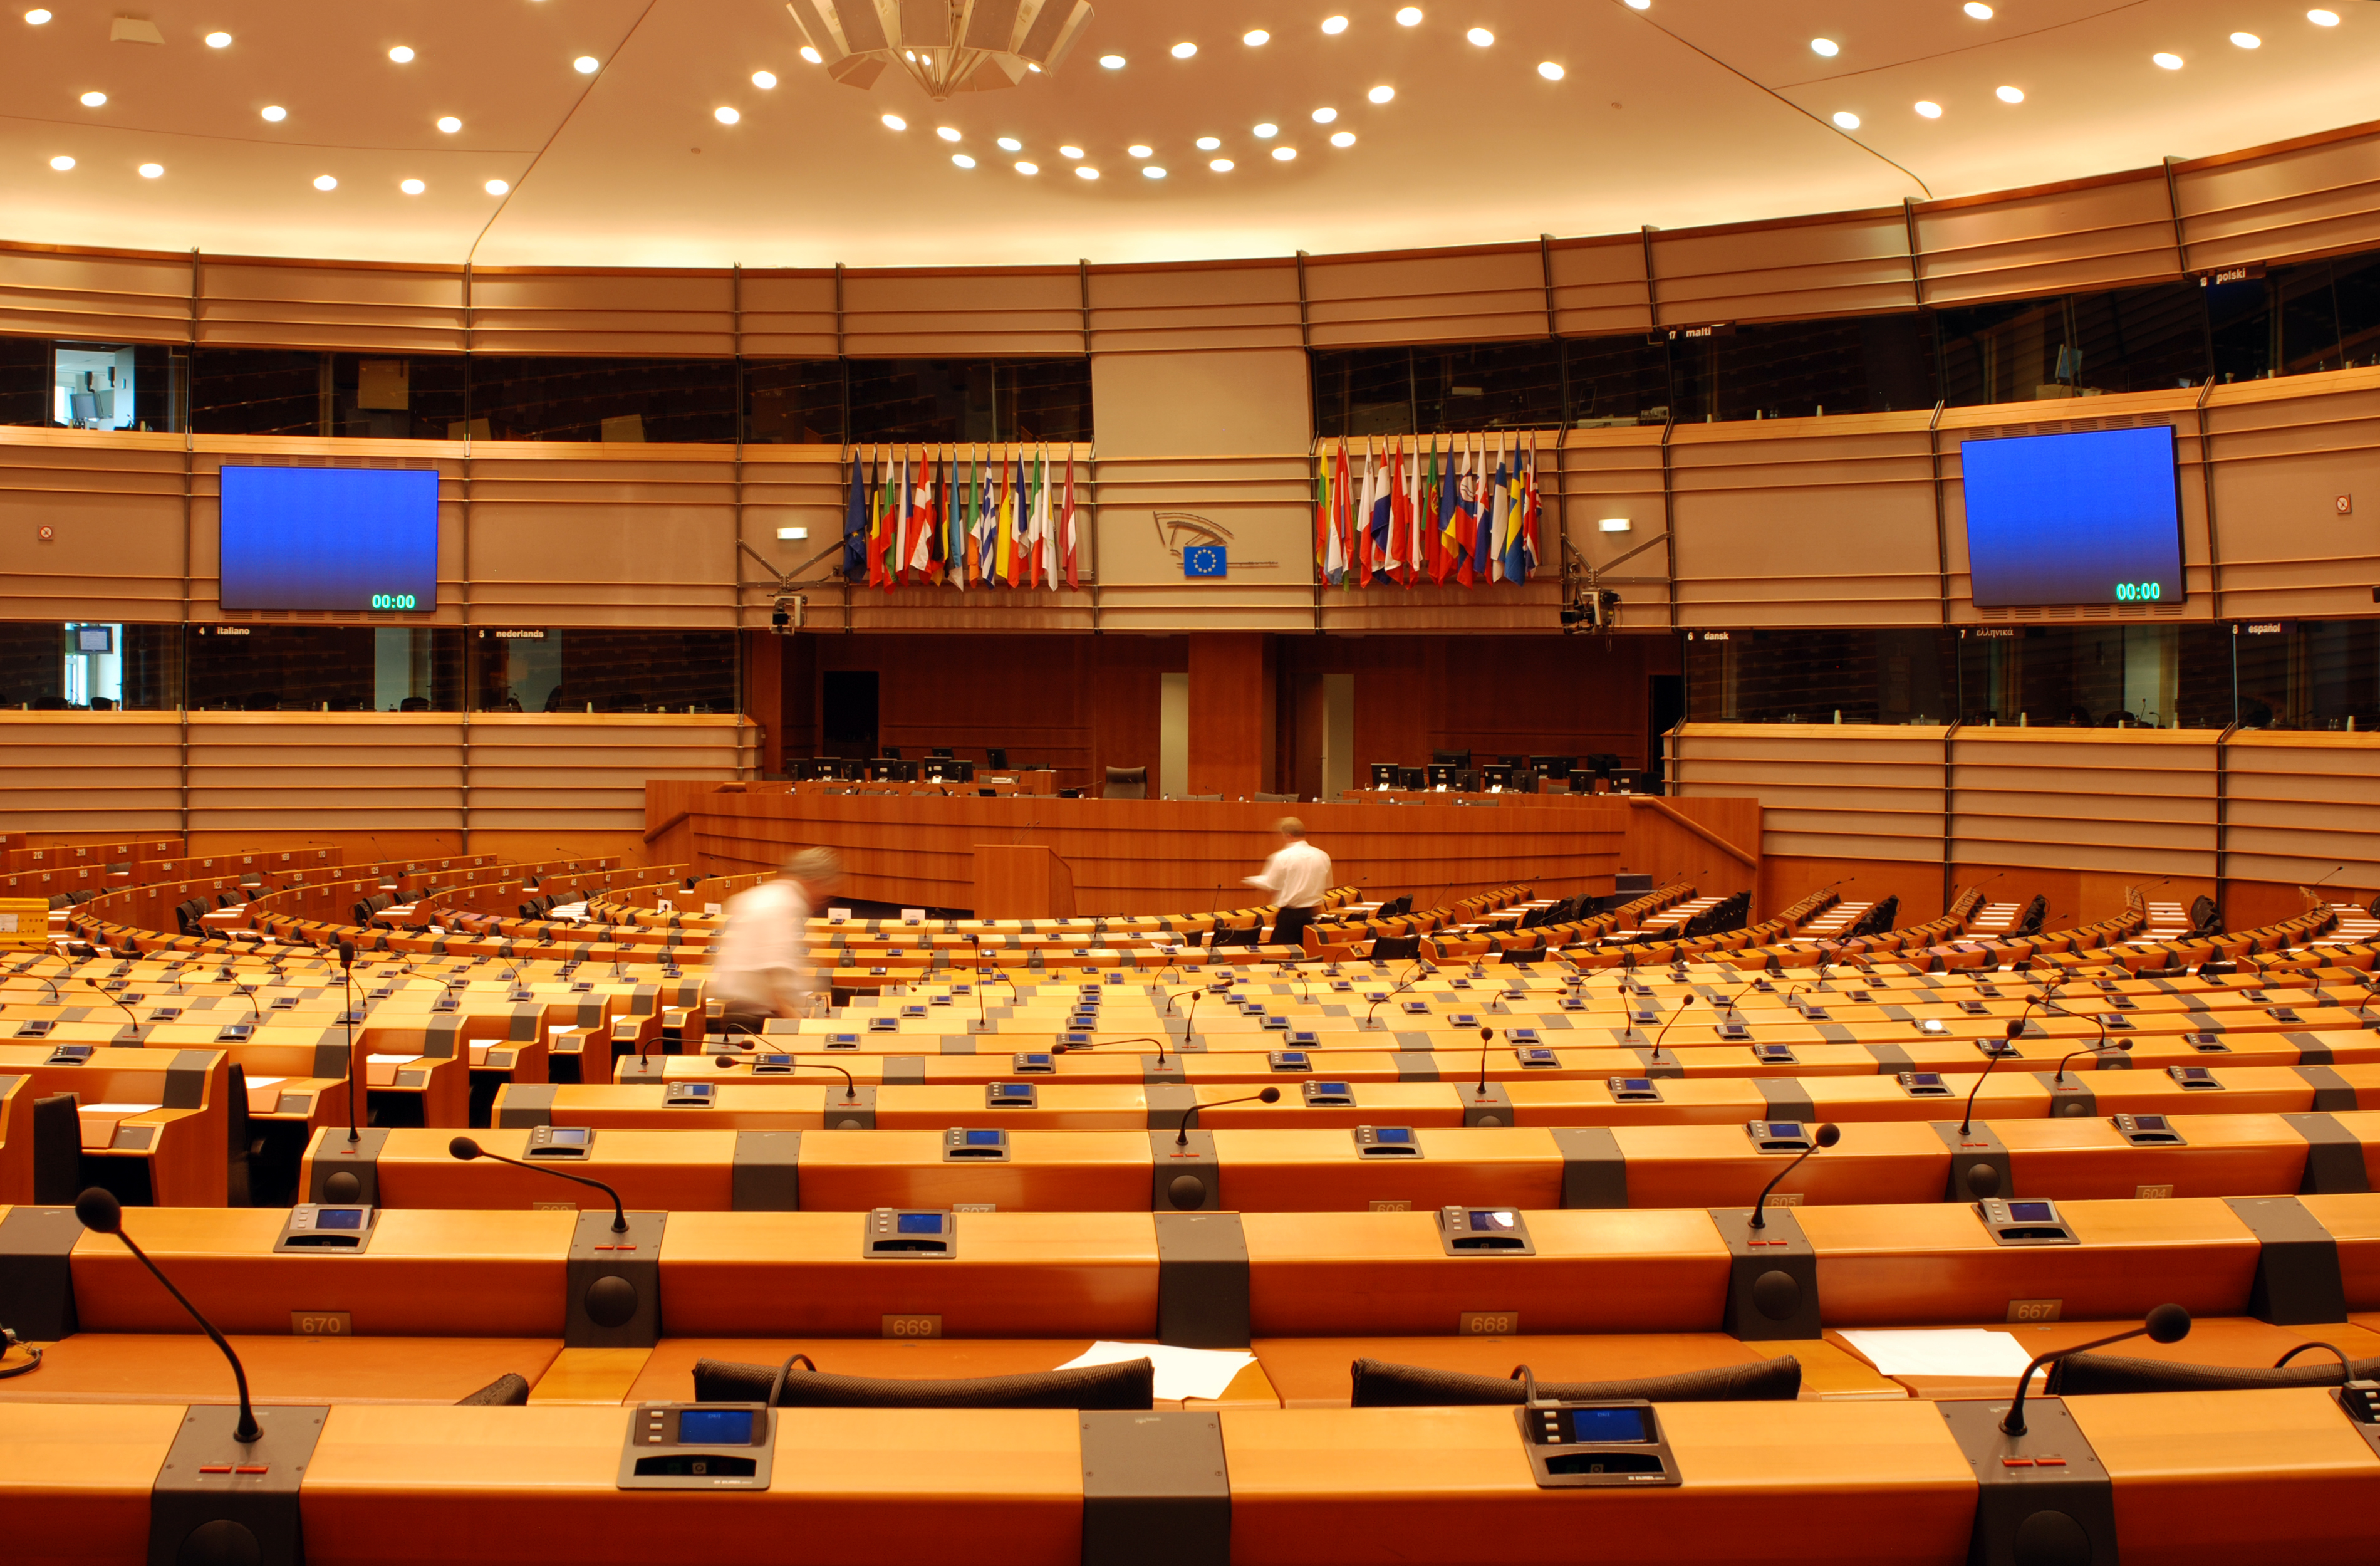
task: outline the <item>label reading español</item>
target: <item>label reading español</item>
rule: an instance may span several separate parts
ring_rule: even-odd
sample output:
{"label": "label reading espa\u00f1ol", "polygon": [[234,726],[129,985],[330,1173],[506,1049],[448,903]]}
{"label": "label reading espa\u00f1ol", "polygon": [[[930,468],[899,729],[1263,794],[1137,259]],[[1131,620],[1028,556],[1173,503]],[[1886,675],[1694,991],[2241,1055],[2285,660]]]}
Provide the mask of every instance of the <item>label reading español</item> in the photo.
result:
{"label": "label reading espa\u00f1ol", "polygon": [[939,1315],[900,1315],[887,1314],[882,1316],[881,1336],[887,1339],[905,1339],[912,1340],[939,1339],[942,1337],[942,1317]]}
{"label": "label reading espa\u00f1ol", "polygon": [[353,1335],[351,1314],[346,1311],[311,1311],[293,1310],[290,1315],[292,1335],[305,1337],[348,1337]]}
{"label": "label reading espa\u00f1ol", "polygon": [[1521,1329],[1519,1313],[1508,1310],[1475,1310],[1460,1312],[1458,1321],[1458,1336],[1506,1336],[1518,1334]]}
{"label": "label reading espa\u00f1ol", "polygon": [[2010,1300],[2006,1318],[2009,1323],[2043,1323],[2059,1321],[2062,1311],[2062,1298],[2033,1300]]}

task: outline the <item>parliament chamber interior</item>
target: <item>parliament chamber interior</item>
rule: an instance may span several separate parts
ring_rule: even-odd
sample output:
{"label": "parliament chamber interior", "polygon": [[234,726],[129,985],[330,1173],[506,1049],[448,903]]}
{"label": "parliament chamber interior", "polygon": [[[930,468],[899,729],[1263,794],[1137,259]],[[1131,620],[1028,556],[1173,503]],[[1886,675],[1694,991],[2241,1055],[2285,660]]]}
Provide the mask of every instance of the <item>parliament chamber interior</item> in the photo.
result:
{"label": "parliament chamber interior", "polygon": [[18,1566],[752,1561],[1220,1566],[1791,1561],[2048,1566],[2374,1560],[2380,1552],[2380,6],[2372,0],[507,0],[328,7],[282,0],[51,1],[0,25],[0,1555]]}

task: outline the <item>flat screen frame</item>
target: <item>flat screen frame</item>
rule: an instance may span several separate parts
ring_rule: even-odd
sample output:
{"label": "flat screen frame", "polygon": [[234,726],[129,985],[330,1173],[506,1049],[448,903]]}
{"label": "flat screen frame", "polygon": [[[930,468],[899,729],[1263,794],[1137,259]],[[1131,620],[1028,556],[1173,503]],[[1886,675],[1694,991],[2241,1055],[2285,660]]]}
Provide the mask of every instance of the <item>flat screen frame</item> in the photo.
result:
{"label": "flat screen frame", "polygon": [[[2186,539],[2184,534],[2179,431],[2172,423],[2160,421],[2101,431],[2061,431],[1970,438],[1959,442],[1962,531],[1966,547],[1970,601],[1976,609],[2010,609],[2106,605],[2128,609],[2182,605],[2188,600]],[[2173,533],[2173,593],[2148,600],[2119,598],[2112,579],[2104,597],[2029,594],[2014,588],[2013,578],[2033,575],[2028,569],[1979,568],[1968,452],[1971,447],[1999,445],[2010,442],[2062,442],[2163,431],[2168,446]],[[2136,574],[2132,580],[2149,579]]]}

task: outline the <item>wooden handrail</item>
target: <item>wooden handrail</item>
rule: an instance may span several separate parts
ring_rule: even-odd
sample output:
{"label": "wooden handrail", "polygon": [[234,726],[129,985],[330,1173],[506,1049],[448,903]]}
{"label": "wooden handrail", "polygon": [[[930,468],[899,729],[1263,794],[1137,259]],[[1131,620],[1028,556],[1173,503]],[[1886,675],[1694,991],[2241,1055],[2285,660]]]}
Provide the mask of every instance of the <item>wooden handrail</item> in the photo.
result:
{"label": "wooden handrail", "polygon": [[658,837],[689,818],[694,812],[694,807],[690,807],[681,810],[659,825],[645,832],[643,835],[643,842],[650,845]]}
{"label": "wooden handrail", "polygon": [[1631,806],[1653,809],[1748,867],[1757,868],[1757,856],[1680,812],[1657,796],[1625,795]]}

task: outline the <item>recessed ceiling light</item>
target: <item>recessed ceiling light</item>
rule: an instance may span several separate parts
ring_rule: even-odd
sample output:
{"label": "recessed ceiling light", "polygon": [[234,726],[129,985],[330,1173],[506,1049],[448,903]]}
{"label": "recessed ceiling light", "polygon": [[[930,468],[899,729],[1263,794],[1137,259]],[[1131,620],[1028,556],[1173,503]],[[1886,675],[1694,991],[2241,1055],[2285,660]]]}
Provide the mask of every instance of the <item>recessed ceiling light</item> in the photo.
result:
{"label": "recessed ceiling light", "polygon": [[592,74],[600,68],[601,63],[596,57],[589,55],[583,55],[576,58],[573,62],[574,69],[580,74]]}
{"label": "recessed ceiling light", "polygon": [[1143,166],[1141,172],[1146,178],[1160,179],[1167,176],[1167,170],[1162,166],[1151,164]]}
{"label": "recessed ceiling light", "polygon": [[423,193],[426,188],[425,182],[418,178],[407,178],[400,182],[400,188],[403,193],[417,196]]}
{"label": "recessed ceiling light", "polygon": [[1219,149],[1221,144],[1220,139],[1212,136],[1197,138],[1196,144],[1200,150],[1212,151]]}
{"label": "recessed ceiling light", "polygon": [[1019,161],[1014,164],[1016,171],[1023,175],[1029,176],[1037,175],[1039,171],[1038,165],[1031,162],[1026,161]]}
{"label": "recessed ceiling light", "polygon": [[1536,69],[1538,74],[1546,79],[1555,81],[1562,79],[1566,74],[1565,69],[1560,64],[1551,61],[1539,62]]}
{"label": "recessed ceiling light", "polygon": [[2306,14],[2308,20],[2315,25],[2325,27],[2334,27],[2339,25],[2340,18],[2338,13],[2327,9],[2318,8],[2309,10]]}
{"label": "recessed ceiling light", "polygon": [[1062,145],[1059,149],[1061,155],[1069,160],[1079,160],[1085,156],[1085,152],[1080,146]]}
{"label": "recessed ceiling light", "polygon": [[1196,43],[1185,41],[1172,46],[1171,53],[1176,59],[1187,59],[1195,56],[1197,52],[1197,47]]}
{"label": "recessed ceiling light", "polygon": [[151,179],[161,178],[164,172],[164,164],[152,162],[142,164],[138,166],[138,172],[141,177]]}
{"label": "recessed ceiling light", "polygon": [[1963,8],[1965,14],[1971,18],[1979,20],[1990,20],[1995,14],[1992,6],[1978,0],[1968,0]]}
{"label": "recessed ceiling light", "polygon": [[1220,173],[1226,173],[1232,171],[1234,166],[1233,161],[1228,158],[1217,158],[1210,161],[1208,165],[1211,170]]}
{"label": "recessed ceiling light", "polygon": [[2254,33],[2244,31],[2234,31],[2229,36],[2229,40],[2234,45],[2243,49],[2252,50],[2261,46],[2261,38]]}
{"label": "recessed ceiling light", "polygon": [[1423,19],[1424,13],[1418,6],[1407,6],[1395,12],[1395,19],[1400,25],[1410,27],[1416,25]]}
{"label": "recessed ceiling light", "polygon": [[1076,166],[1074,171],[1079,177],[1088,180],[1097,180],[1099,176],[1099,171],[1095,167],[1086,165]]}
{"label": "recessed ceiling light", "polygon": [[501,197],[508,193],[510,187],[507,181],[500,179],[491,179],[484,183],[483,189],[491,196]]}
{"label": "recessed ceiling light", "polygon": [[778,79],[774,73],[765,70],[760,70],[753,73],[750,79],[755,87],[765,91],[774,89],[778,84]]}
{"label": "recessed ceiling light", "polygon": [[34,8],[24,13],[24,19],[28,24],[37,26],[45,24],[51,20],[53,13],[45,8]]}
{"label": "recessed ceiling light", "polygon": [[1354,145],[1356,140],[1354,132],[1341,131],[1333,134],[1330,140],[1332,146],[1343,149]]}
{"label": "recessed ceiling light", "polygon": [[390,48],[387,55],[391,61],[400,64],[410,63],[415,57],[415,52],[410,46],[400,45]]}
{"label": "recessed ceiling light", "polygon": [[233,41],[232,35],[225,31],[216,30],[205,35],[204,42],[209,47],[218,49],[228,47]]}
{"label": "recessed ceiling light", "polygon": [[1330,36],[1344,32],[1349,25],[1348,18],[1342,15],[1335,15],[1324,19],[1320,25],[1322,31]]}
{"label": "recessed ceiling light", "polygon": [[715,120],[723,125],[735,125],[740,119],[740,112],[733,106],[722,105],[714,109],[713,114]]}
{"label": "recessed ceiling light", "polygon": [[962,133],[955,127],[944,126],[937,127],[936,133],[939,138],[949,142],[957,142],[963,139]]}
{"label": "recessed ceiling light", "polygon": [[1840,54],[1840,45],[1830,39],[1821,37],[1812,39],[1809,45],[1812,51],[1823,57],[1834,57]]}
{"label": "recessed ceiling light", "polygon": [[952,154],[952,162],[957,166],[964,169],[971,169],[977,166],[977,159],[964,152]]}
{"label": "recessed ceiling light", "polygon": [[1260,46],[1269,42],[1269,33],[1264,30],[1257,29],[1245,33],[1243,37],[1244,43],[1252,47]]}
{"label": "recessed ceiling light", "polygon": [[326,174],[317,176],[312,182],[315,188],[322,191],[329,191],[336,188],[339,181],[334,176]]}
{"label": "recessed ceiling light", "polygon": [[1269,122],[1256,125],[1252,129],[1252,133],[1259,139],[1270,139],[1278,134],[1278,126]]}
{"label": "recessed ceiling light", "polygon": [[1648,9],[1652,0],[1624,0],[1631,8],[1642,11]]}
{"label": "recessed ceiling light", "polygon": [[1298,154],[1293,147],[1283,146],[1273,149],[1271,154],[1275,160],[1282,162],[1293,161]]}
{"label": "recessed ceiling light", "polygon": [[79,102],[86,107],[103,107],[107,102],[107,96],[103,91],[91,91],[80,94]]}
{"label": "recessed ceiling light", "polygon": [[1920,100],[1913,106],[1915,111],[1920,116],[1931,119],[1940,117],[1943,112],[1941,105],[1931,101]]}
{"label": "recessed ceiling light", "polygon": [[1021,151],[1021,141],[1012,137],[1002,137],[997,140],[997,145],[1004,151],[1012,152]]}
{"label": "recessed ceiling light", "polygon": [[76,165],[76,161],[72,156],[61,154],[50,158],[50,166],[55,170],[60,172],[71,171]]}
{"label": "recessed ceiling light", "polygon": [[280,105],[267,105],[261,110],[261,116],[268,122],[278,123],[285,119],[287,111]]}
{"label": "recessed ceiling light", "polygon": [[1849,111],[1837,111],[1831,117],[1834,124],[1839,127],[1845,130],[1856,130],[1862,122],[1857,115]]}
{"label": "recessed ceiling light", "polygon": [[1312,111],[1312,119],[1318,124],[1330,124],[1338,117],[1336,108],[1323,107]]}
{"label": "recessed ceiling light", "polygon": [[897,131],[905,131],[907,127],[906,120],[896,115],[887,114],[880,116],[881,121],[888,128]]}
{"label": "recessed ceiling light", "polygon": [[1384,104],[1392,101],[1396,94],[1396,90],[1391,86],[1383,84],[1371,88],[1367,94],[1369,101],[1377,104]]}
{"label": "recessed ceiling light", "polygon": [[812,46],[806,44],[799,49],[799,55],[805,61],[813,65],[822,64],[822,55]]}
{"label": "recessed ceiling light", "polygon": [[2159,52],[2152,56],[2153,63],[2162,68],[2169,70],[2178,70],[2183,67],[2185,62],[2181,56],[2168,52]]}
{"label": "recessed ceiling light", "polygon": [[2024,101],[2025,95],[2022,90],[2014,86],[2005,85],[1996,89],[1996,96],[2002,102],[2012,104],[2019,103]]}
{"label": "recessed ceiling light", "polygon": [[1467,30],[1466,36],[1469,42],[1477,46],[1484,47],[1491,45],[1495,40],[1495,35],[1488,30],[1483,27],[1475,27]]}
{"label": "recessed ceiling light", "polygon": [[1149,145],[1135,144],[1127,148],[1128,154],[1135,158],[1145,159],[1153,155],[1153,150]]}
{"label": "recessed ceiling light", "polygon": [[1127,63],[1126,59],[1123,55],[1110,54],[1099,57],[1099,63],[1105,68],[1112,70],[1123,68]]}
{"label": "recessed ceiling light", "polygon": [[462,122],[457,116],[446,115],[439,118],[436,122],[436,127],[440,131],[449,134],[458,133],[462,127]]}

